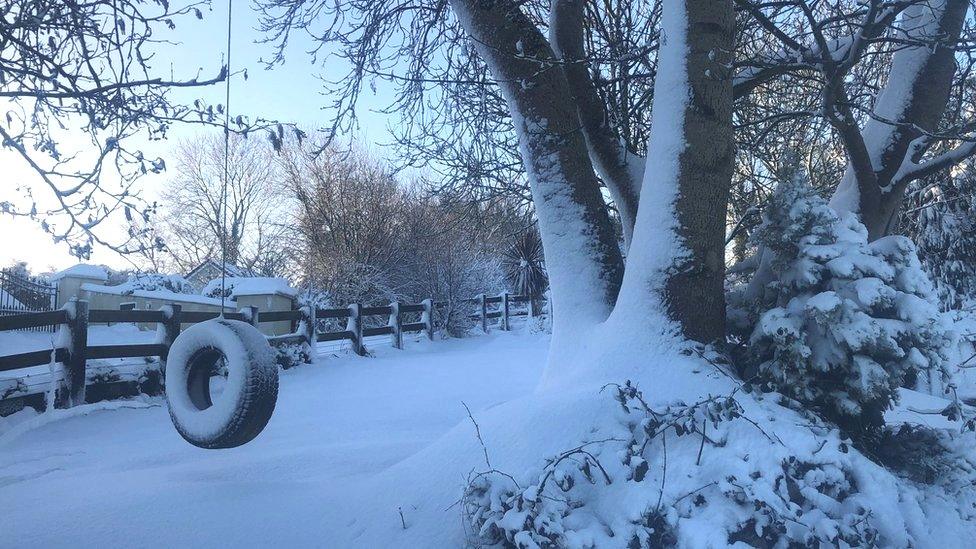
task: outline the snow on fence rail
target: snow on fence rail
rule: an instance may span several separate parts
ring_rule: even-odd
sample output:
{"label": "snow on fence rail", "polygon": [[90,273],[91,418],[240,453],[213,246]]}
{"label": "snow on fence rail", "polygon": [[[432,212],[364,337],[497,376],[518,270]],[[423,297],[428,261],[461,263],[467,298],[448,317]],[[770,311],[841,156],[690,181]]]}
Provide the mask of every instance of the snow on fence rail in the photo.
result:
{"label": "snow on fence rail", "polygon": [[[183,311],[179,304],[170,304],[158,310],[114,309],[89,309],[85,299],[68,302],[62,309],[43,312],[31,312],[0,317],[0,332],[64,326],[59,343],[53,348],[0,356],[0,373],[56,363],[63,364],[63,378],[50,381],[62,382],[63,386],[55,405],[68,407],[85,403],[88,380],[88,360],[119,358],[158,357],[164,365],[170,347],[184,325],[206,321],[220,316],[216,311]],[[419,332],[433,340],[436,312],[448,304],[427,299],[418,304],[392,303],[386,306],[366,306],[352,304],[344,308],[314,309],[307,307],[286,311],[261,311],[255,306],[224,314],[225,318],[244,321],[256,326],[260,323],[291,321],[293,328],[292,334],[268,337],[269,343],[276,347],[348,340],[354,353],[361,356],[367,353],[365,339],[388,335],[393,348],[403,348],[404,333]],[[538,316],[534,301],[526,296],[503,294],[495,297],[480,296],[462,302],[476,305],[478,309],[470,318],[479,321],[483,331],[488,331],[490,319],[498,319],[500,329],[509,330],[512,316]],[[87,328],[93,323],[100,324],[123,323],[156,324],[159,328],[154,342],[102,345],[90,345]],[[0,400],[44,393],[45,387],[36,385],[34,389],[0,392]],[[317,320],[345,321],[344,329],[332,331],[317,331]],[[383,317],[388,320],[385,324],[366,326],[369,317]],[[511,303],[528,302],[528,310],[511,311]],[[406,323],[409,315],[420,320]],[[490,305],[497,305],[499,310],[491,310]]]}
{"label": "snow on fence rail", "polygon": [[[205,321],[219,316],[218,312],[182,311],[180,304],[172,304],[157,310],[141,310],[127,309],[115,310],[97,309],[89,310],[87,300],[76,300],[66,304],[62,309],[38,313],[26,313],[0,317],[0,331],[24,330],[44,326],[65,327],[55,348],[0,356],[0,373],[58,362],[63,365],[63,380],[63,388],[58,398],[58,404],[68,407],[84,403],[88,360],[119,358],[157,357],[164,362],[172,343],[180,333],[182,325]],[[91,323],[105,324],[116,323],[130,323],[157,324],[159,328],[154,342],[101,345],[90,345],[88,335],[88,328]],[[268,322],[283,320],[301,321],[305,310],[266,313]],[[256,324],[258,320],[254,310],[243,309],[236,313],[224,313],[226,318],[245,321]],[[5,396],[25,396],[32,393],[17,391]]]}

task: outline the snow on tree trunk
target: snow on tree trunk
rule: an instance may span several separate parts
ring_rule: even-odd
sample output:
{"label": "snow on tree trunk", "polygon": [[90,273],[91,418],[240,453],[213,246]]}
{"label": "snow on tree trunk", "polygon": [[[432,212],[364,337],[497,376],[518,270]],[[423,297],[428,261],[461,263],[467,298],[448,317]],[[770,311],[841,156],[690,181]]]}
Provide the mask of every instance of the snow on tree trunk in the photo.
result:
{"label": "snow on tree trunk", "polygon": [[732,82],[725,65],[731,54],[734,20],[731,2],[691,0],[663,4],[662,36],[645,176],[641,201],[622,291],[614,316],[632,324],[646,325],[648,310],[662,311],[687,338],[708,343],[724,336],[725,307],[724,296],[724,232],[733,158],[731,119]]}
{"label": "snow on tree trunk", "polygon": [[[893,180],[908,153],[911,142],[922,134],[919,129],[929,131],[935,129],[946,106],[955,69],[954,46],[958,40],[969,5],[968,0],[932,0],[917,3],[905,10],[900,19],[899,39],[923,43],[913,46],[904,46],[894,54],[886,85],[877,98],[873,115],[864,126],[862,134],[875,177],[870,180],[857,178],[850,163],[829,204],[837,211],[857,213],[867,228],[871,240],[880,238],[895,228],[899,209],[908,181]],[[938,47],[932,47],[932,41],[939,39]]]}
{"label": "snow on tree trunk", "polygon": [[568,344],[582,336],[581,329],[605,321],[617,296],[623,268],[621,255],[579,125],[579,119],[563,71],[554,69],[559,63],[546,39],[516,5],[474,0],[451,0],[452,7],[503,91],[519,137],[521,156],[530,182],[551,283],[554,314],[553,345]]}

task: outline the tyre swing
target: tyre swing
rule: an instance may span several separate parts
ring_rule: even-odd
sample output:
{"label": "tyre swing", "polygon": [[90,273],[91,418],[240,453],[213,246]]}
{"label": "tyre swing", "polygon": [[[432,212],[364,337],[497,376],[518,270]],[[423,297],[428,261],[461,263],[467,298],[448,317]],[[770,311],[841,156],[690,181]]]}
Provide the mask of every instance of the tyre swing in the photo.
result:
{"label": "tyre swing", "polygon": [[[180,334],[172,344],[165,365],[166,396],[172,423],[181,436],[192,445],[208,449],[233,448],[250,442],[264,429],[271,417],[276,404],[278,388],[278,368],[273,351],[265,336],[251,324],[222,317],[226,295],[226,267],[221,272],[221,316],[192,326]],[[229,132],[231,5],[228,1],[227,71],[224,130],[225,135],[223,185],[221,200],[222,226],[226,226]],[[226,242],[221,238],[222,264],[226,265]]]}
{"label": "tyre swing", "polygon": [[268,423],[275,407],[278,389],[278,368],[274,353],[264,335],[251,325],[241,321],[218,318],[191,326],[177,337],[170,350],[165,369],[166,395],[171,419],[176,429],[186,441],[201,448],[216,449],[240,446],[255,438]]}

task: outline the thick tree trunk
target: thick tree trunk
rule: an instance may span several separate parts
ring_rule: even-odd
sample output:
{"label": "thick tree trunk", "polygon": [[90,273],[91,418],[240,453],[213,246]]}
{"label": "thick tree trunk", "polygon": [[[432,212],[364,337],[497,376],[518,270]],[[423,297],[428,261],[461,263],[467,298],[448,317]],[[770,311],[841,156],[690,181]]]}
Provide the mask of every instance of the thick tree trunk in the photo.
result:
{"label": "thick tree trunk", "polygon": [[734,154],[732,136],[732,79],[725,67],[729,62],[733,41],[734,17],[731,1],[687,0],[664,3],[661,27],[666,38],[662,40],[645,177],[636,226],[619,308],[663,306],[668,318],[676,322],[685,336],[704,343],[725,337],[724,244],[727,207]]}
{"label": "thick tree trunk", "polygon": [[639,196],[644,169],[644,160],[629,153],[621,137],[610,124],[605,106],[600,98],[592,81],[585,58],[583,13],[586,0],[552,0],[550,17],[550,37],[553,49],[560,60],[576,105],[581,127],[592,162],[611,195],[620,217],[626,248],[630,245],[638,207]]}
{"label": "thick tree trunk", "polygon": [[690,254],[689,259],[668,279],[666,293],[671,317],[679,321],[686,336],[697,341],[709,342],[725,338],[724,245],[729,193],[733,169],[734,151],[732,128],[732,76],[725,66],[730,63],[733,47],[735,18],[731,1],[701,0],[685,0],[688,23],[688,78],[691,89],[691,100],[684,112],[686,149],[681,158],[681,170],[679,176],[679,195],[676,207],[679,226],[678,232]]}
{"label": "thick tree trunk", "polygon": [[623,261],[583,137],[579,130],[579,119],[564,72],[545,38],[515,3],[496,0],[450,0],[453,9],[504,93],[518,133],[522,159],[529,176],[552,289],[554,340],[574,337],[574,327],[591,325],[605,320],[616,300],[623,271]]}
{"label": "thick tree trunk", "polygon": [[[838,210],[856,212],[867,228],[872,240],[888,234],[896,225],[898,213],[908,181],[899,181],[894,178],[909,151],[911,142],[927,131],[935,129],[945,109],[955,71],[954,46],[959,38],[969,4],[969,0],[943,0],[932,2],[923,2],[906,9],[900,20],[903,38],[927,44],[902,48],[893,57],[887,84],[878,96],[874,109],[874,116],[866,123],[862,133],[868,158],[874,170],[873,177],[858,177],[851,162],[831,200],[831,206]],[[928,44],[939,41],[935,49]]]}

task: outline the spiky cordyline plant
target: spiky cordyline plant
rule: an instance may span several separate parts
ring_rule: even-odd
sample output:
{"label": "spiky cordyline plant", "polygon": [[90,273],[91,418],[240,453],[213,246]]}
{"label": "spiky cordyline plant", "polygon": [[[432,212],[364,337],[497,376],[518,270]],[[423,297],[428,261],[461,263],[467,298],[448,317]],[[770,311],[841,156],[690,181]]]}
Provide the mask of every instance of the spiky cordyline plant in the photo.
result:
{"label": "spiky cordyline plant", "polygon": [[529,296],[534,299],[541,297],[548,287],[548,278],[545,268],[545,261],[542,243],[538,230],[533,227],[528,229],[518,236],[510,247],[504,254],[504,265],[505,275],[509,285],[515,293]]}

